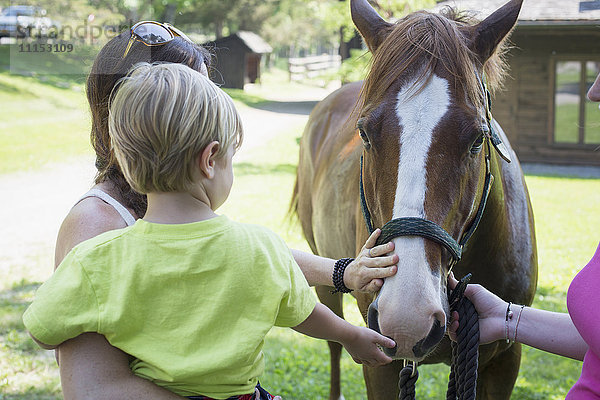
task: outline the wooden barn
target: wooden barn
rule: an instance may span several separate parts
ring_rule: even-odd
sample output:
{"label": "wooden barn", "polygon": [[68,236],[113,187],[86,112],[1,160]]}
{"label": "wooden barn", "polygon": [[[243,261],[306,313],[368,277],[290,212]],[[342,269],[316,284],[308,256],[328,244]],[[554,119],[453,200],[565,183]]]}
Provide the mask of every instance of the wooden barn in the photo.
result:
{"label": "wooden barn", "polygon": [[211,78],[216,82],[227,88],[236,88],[243,89],[246,83],[253,83],[260,78],[261,64],[262,56],[272,52],[271,46],[255,33],[247,31],[239,31],[231,35],[203,44],[215,53],[215,60],[214,69],[211,74]]}
{"label": "wooden barn", "polygon": [[[518,23],[511,37],[514,48],[509,52],[510,75],[505,84],[505,90],[496,94],[494,102],[493,113],[506,132],[521,161],[559,164],[600,165],[600,111],[597,104],[587,100],[586,93],[600,70],[600,0],[585,1],[575,0],[524,0]],[[474,12],[479,19],[483,19],[504,4],[507,0],[448,0],[439,2],[435,9],[447,5]]]}

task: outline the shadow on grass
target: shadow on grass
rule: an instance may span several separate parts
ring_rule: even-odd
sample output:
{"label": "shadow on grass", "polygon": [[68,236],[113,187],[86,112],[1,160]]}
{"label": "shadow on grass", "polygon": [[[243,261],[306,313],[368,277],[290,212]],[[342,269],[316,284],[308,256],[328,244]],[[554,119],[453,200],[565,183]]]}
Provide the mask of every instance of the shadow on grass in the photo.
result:
{"label": "shadow on grass", "polygon": [[255,106],[255,108],[276,113],[280,113],[302,115],[309,115],[315,106],[319,102],[315,101],[291,101],[287,102],[273,101],[262,103]]}
{"label": "shadow on grass", "polygon": [[22,400],[26,399],[45,400],[58,400],[64,398],[59,394],[53,394],[48,392],[51,390],[45,391],[32,388],[25,391],[17,393],[7,394],[2,394],[1,400]]}
{"label": "shadow on grass", "polygon": [[243,162],[234,164],[234,168],[236,176],[255,175],[281,174],[285,174],[296,175],[296,165],[290,164],[266,164],[260,165],[252,163]]}
{"label": "shadow on grass", "polygon": [[[600,179],[600,166],[586,166],[564,165],[543,164],[531,163],[522,163],[523,170],[526,176],[547,177],[551,177],[569,179]],[[597,155],[600,157],[600,150]]]}
{"label": "shadow on grass", "polygon": [[548,393],[542,393],[536,392],[536,390],[532,388],[528,387],[517,387],[513,391],[511,398],[523,400],[545,400],[549,399]]}
{"label": "shadow on grass", "polygon": [[[0,92],[2,92],[14,95],[18,94],[23,96],[32,97],[37,97],[35,93],[26,89],[20,88],[16,86],[6,83],[0,82]],[[3,73],[6,74],[8,73]]]}
{"label": "shadow on grass", "polygon": [[253,95],[248,93],[241,89],[225,88],[221,88],[233,99],[246,105],[247,106],[255,108],[259,108],[259,106],[269,102],[269,101],[259,96]]}
{"label": "shadow on grass", "polygon": [[[99,49],[93,46],[85,45],[81,45],[73,46],[73,51],[60,53],[56,52],[20,52],[18,45],[9,44],[11,45],[0,45],[0,70],[11,75],[32,77],[43,84],[59,88],[66,88],[72,85],[80,85],[84,83],[87,75],[95,57]],[[35,44],[32,41],[30,45]]]}
{"label": "shadow on grass", "polygon": [[233,99],[242,103],[249,107],[276,113],[280,113],[302,115],[309,115],[312,110],[319,101],[271,101],[258,96],[247,93],[240,89],[235,89],[223,88]]}
{"label": "shadow on grass", "polygon": [[[284,329],[276,329],[267,337],[264,349],[265,357],[265,371],[261,379],[261,384],[274,395],[280,395],[287,400],[300,399],[323,399],[328,398],[329,388],[329,353],[325,342],[307,338]],[[361,375],[359,384],[364,386]],[[345,396],[350,400],[354,397]]]}
{"label": "shadow on grass", "polygon": [[0,291],[0,337],[5,345],[12,350],[20,352],[31,353],[38,351],[37,347],[32,341],[26,331],[22,321],[22,315],[31,302],[35,292],[42,283],[34,283],[23,281],[6,290]]}

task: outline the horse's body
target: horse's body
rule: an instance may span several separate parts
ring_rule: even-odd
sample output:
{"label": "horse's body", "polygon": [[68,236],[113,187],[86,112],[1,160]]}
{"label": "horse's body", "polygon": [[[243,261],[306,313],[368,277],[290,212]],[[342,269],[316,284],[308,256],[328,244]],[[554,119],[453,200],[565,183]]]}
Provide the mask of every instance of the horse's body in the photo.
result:
{"label": "horse's body", "polygon": [[[431,59],[402,59],[403,47],[390,42],[403,27],[401,22],[393,26],[382,20],[365,0],[352,0],[353,19],[374,55],[373,66],[365,82],[345,85],[318,104],[312,112],[302,139],[294,202],[304,233],[314,253],[333,258],[341,258],[358,252],[369,235],[360,205],[359,178],[362,174],[366,203],[377,228],[395,217],[419,217],[435,222],[457,240],[468,229],[482,198],[486,150],[487,140],[482,143],[481,118],[485,111],[485,96],[480,97],[475,86],[498,45],[516,20],[522,2],[515,0],[475,27],[440,20],[445,33],[430,42],[441,42],[453,29],[466,37],[472,62],[461,66],[443,58],[463,50],[424,49]],[[508,301],[531,305],[537,282],[537,266],[533,218],[522,171],[505,135],[495,121],[490,122],[504,144],[513,163],[504,162],[493,150],[489,153],[491,172],[495,177],[481,221],[454,270],[458,278],[471,271],[474,282],[480,283]],[[429,363],[450,362],[449,340],[445,338],[436,346],[415,350],[424,339],[440,336],[447,322],[446,276],[449,261],[447,252],[438,244],[419,237],[394,238],[396,252],[400,259],[398,273],[385,281],[378,300],[378,324],[382,334],[392,337],[398,345],[392,357]],[[519,370],[521,346],[502,341],[480,347],[478,399],[509,399]],[[396,361],[388,366],[364,369],[369,399],[397,399],[400,362]],[[340,346],[330,342],[332,369],[330,400],[341,397],[339,377]],[[337,313],[342,315],[341,294],[332,295],[329,288],[317,288],[320,299]],[[374,296],[356,292],[357,302],[364,316]],[[428,44],[416,31],[410,33],[421,48]],[[432,18],[430,13],[423,13],[406,22],[414,30],[416,18]],[[436,23],[429,20],[423,32],[436,30]],[[400,54],[395,59],[389,57],[393,50]],[[360,169],[361,154],[364,158],[364,168]]]}

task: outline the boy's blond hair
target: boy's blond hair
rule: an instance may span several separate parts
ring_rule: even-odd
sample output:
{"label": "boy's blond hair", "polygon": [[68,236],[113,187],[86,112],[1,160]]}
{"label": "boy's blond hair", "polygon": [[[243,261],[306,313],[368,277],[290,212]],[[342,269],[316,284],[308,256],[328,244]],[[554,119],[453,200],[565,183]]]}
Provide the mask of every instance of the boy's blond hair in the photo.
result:
{"label": "boy's blond hair", "polygon": [[134,66],[117,88],[111,99],[109,118],[109,130],[115,155],[125,177],[133,189],[141,193],[187,191],[193,181],[194,161],[210,142],[218,141],[220,145],[215,157],[221,158],[232,144],[239,148],[243,136],[241,120],[230,97],[202,74],[182,64],[155,64],[141,63]]}

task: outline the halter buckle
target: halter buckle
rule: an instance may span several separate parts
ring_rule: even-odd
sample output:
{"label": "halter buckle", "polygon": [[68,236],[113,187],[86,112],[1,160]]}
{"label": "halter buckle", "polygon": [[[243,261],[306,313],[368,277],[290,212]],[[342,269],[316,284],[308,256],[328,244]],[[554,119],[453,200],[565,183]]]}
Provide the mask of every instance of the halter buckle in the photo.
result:
{"label": "halter buckle", "polygon": [[[417,372],[417,362],[415,361],[410,361],[412,368],[411,378],[415,376]],[[408,364],[409,366],[409,360],[405,359],[403,361],[403,367],[406,367]]]}

